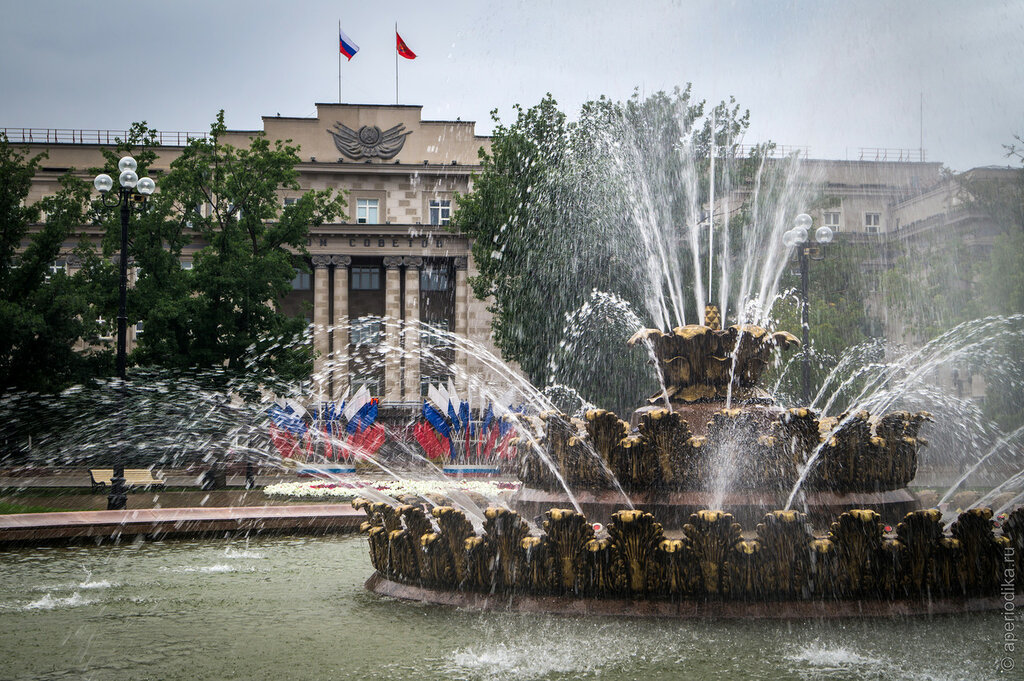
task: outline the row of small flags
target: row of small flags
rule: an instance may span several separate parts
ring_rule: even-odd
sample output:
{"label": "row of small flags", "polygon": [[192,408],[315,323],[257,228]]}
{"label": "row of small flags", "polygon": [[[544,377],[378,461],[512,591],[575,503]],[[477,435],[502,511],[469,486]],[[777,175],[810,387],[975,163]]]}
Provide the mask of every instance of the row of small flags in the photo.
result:
{"label": "row of small flags", "polygon": [[423,401],[422,414],[425,420],[414,425],[414,436],[431,460],[442,460],[447,457],[453,462],[464,456],[466,460],[488,461],[494,458],[508,458],[508,445],[513,435],[511,422],[504,417],[513,411],[507,406],[512,400],[511,394],[507,394],[495,402],[489,402],[478,424],[471,417],[468,401],[460,400],[453,383],[449,378],[448,385],[428,386],[427,399]]}
{"label": "row of small flags", "polygon": [[[310,414],[298,402],[291,400],[271,405],[267,411],[270,422],[269,433],[272,442],[282,458],[297,458],[300,454],[309,462],[319,453],[327,460],[346,460],[374,455],[387,439],[385,429],[376,422],[380,402],[371,396],[366,386],[362,386],[349,400],[347,391],[340,404],[323,403]],[[423,420],[413,425],[413,436],[423,448],[428,458],[434,461],[448,459],[453,462],[460,459],[482,461],[509,458],[508,446],[515,433],[513,427],[514,415],[518,410],[510,407],[513,396],[511,392],[488,404],[479,421],[473,421],[468,400],[461,400],[450,378],[447,385],[430,385],[422,407]],[[315,445],[322,441],[320,453]]]}
{"label": "row of small flags", "polygon": [[[346,34],[339,28],[339,40],[340,54],[345,56],[349,62],[361,48]],[[413,60],[417,56],[408,46],[396,30],[396,47],[398,55],[406,59]]]}
{"label": "row of small flags", "polygon": [[[325,403],[311,415],[299,404],[293,400],[272,404],[267,413],[270,420],[270,437],[275,447],[283,458],[293,458],[302,453],[307,461],[314,459],[317,439],[322,441],[322,456],[328,460],[348,460],[355,456],[371,456],[379,450],[387,437],[383,427],[375,423],[378,415],[379,401],[371,396],[366,386],[362,386],[350,400],[347,391],[340,404]],[[311,418],[312,425],[306,425],[305,417]]]}

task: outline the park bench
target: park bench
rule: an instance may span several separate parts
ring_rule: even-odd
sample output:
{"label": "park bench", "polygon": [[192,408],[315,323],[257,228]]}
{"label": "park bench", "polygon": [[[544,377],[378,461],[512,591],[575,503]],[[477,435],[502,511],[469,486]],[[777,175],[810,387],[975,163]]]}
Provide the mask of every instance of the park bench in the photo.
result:
{"label": "park bench", "polygon": [[[152,487],[165,485],[165,480],[153,476],[151,469],[124,469],[124,478],[128,487]],[[104,492],[113,476],[113,469],[90,469],[90,473],[93,492]]]}

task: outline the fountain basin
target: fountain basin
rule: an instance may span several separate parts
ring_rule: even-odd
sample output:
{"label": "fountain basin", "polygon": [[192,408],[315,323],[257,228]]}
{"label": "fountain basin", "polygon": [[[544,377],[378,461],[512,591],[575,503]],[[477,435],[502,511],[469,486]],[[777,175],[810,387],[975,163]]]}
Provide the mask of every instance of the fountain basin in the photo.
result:
{"label": "fountain basin", "polygon": [[[726,494],[717,499],[712,493],[704,491],[677,491],[673,492],[635,491],[628,494],[633,508],[650,513],[666,528],[681,528],[695,512],[711,507],[716,501],[744,527],[753,527],[770,511],[784,507],[788,493],[754,492],[738,492]],[[823,490],[807,492],[798,506],[806,512],[808,519],[814,527],[825,527],[843,512],[858,509],[866,509],[878,512],[884,523],[895,526],[907,513],[921,509],[921,503],[916,494],[905,488],[895,490],[841,493]],[[567,499],[564,493],[524,487],[511,498],[510,505],[525,518],[538,520],[549,509],[566,507]],[[617,511],[629,508],[621,492],[606,490],[602,491],[584,490],[573,494],[584,515],[590,518],[608,519]]]}
{"label": "fountain basin", "polygon": [[[695,511],[711,507],[731,512],[744,525],[753,526],[769,511],[790,506],[790,496],[799,481],[800,494],[793,498],[793,506],[807,513],[810,521],[821,528],[845,510],[866,509],[877,511],[890,525],[922,506],[916,496],[906,488],[916,473],[918,450],[926,443],[917,433],[930,416],[924,413],[893,412],[877,418],[863,412],[822,419],[806,408],[782,409],[766,404],[747,404],[727,410],[720,401],[685,405],[682,411],[643,407],[634,415],[635,427],[604,410],[590,410],[583,421],[555,413],[544,413],[543,458],[530,442],[517,443],[523,487],[512,506],[532,520],[548,509],[572,506],[562,481],[588,517],[607,518],[618,509],[633,507],[652,513],[667,528],[679,528]],[[707,418],[700,435],[694,435],[702,418]]]}
{"label": "fountain basin", "polygon": [[1015,602],[1017,607],[1024,606],[1024,595],[1008,601],[1001,597],[957,598],[938,598],[917,602],[870,600],[834,601],[777,601],[760,603],[716,601],[656,601],[627,598],[581,598],[551,595],[536,596],[527,594],[495,594],[437,589],[393,581],[376,572],[363,585],[367,590],[381,596],[429,604],[486,611],[537,613],[570,616],[595,616],[641,618],[800,620],[847,618],[887,618],[909,616],[932,616],[961,613],[998,611],[1007,602]]}
{"label": "fountain basin", "polygon": [[1013,601],[1024,588],[1024,506],[997,524],[990,509],[965,510],[946,531],[938,510],[910,512],[895,529],[884,526],[878,513],[861,509],[841,513],[825,535],[814,535],[804,514],[793,511],[774,511],[765,515],[753,532],[745,532],[730,514],[705,509],[691,515],[679,536],[667,535],[653,515],[637,510],[618,511],[602,527],[572,509],[550,509],[538,535],[515,511],[488,507],[480,535],[459,509],[435,506],[430,519],[418,505],[393,506],[358,499],[352,503],[368,515],[361,529],[368,534],[371,561],[380,577],[367,583],[370,590],[406,599],[489,608],[496,602],[536,611],[692,617],[708,615],[764,617],[774,605],[784,617],[910,614],[998,608],[1000,600]]}

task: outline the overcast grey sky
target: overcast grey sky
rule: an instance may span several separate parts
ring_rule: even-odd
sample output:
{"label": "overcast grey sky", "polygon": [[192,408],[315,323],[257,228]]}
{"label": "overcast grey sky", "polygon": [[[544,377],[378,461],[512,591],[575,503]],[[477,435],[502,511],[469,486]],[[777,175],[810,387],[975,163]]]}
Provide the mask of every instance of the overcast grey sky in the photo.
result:
{"label": "overcast grey sky", "polygon": [[282,2],[223,0],[156,2],[6,1],[0,26],[0,127],[119,129],[143,119],[160,130],[205,130],[221,107],[232,129],[259,129],[261,115],[312,116],[315,102],[337,102],[337,21],[362,50],[343,66],[344,101],[359,103],[395,103],[394,23],[418,59],[401,63],[401,104],[423,104],[425,118],[476,120],[478,133],[490,132],[489,110],[496,108],[507,119],[513,103],[533,104],[549,91],[573,117],[582,102],[603,94],[621,100],[638,88],[647,93],[692,82],[696,97],[717,101],[732,95],[752,112],[748,143],[771,139],[781,144],[808,146],[813,157],[856,158],[860,147],[918,148],[921,131],[920,101],[923,95],[923,136],[928,157],[958,170],[985,164],[1007,164],[1001,145],[1024,131],[1024,1],[942,1],[639,2],[507,0],[503,2],[444,1]]}

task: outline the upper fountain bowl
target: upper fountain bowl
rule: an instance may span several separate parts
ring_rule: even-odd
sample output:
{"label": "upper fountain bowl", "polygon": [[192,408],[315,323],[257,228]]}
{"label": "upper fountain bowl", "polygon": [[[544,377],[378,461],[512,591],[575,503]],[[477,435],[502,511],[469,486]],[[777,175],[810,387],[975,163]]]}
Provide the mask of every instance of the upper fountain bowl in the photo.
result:
{"label": "upper fountain bowl", "polygon": [[[756,325],[734,325],[722,330],[713,323],[706,325],[689,325],[678,327],[667,333],[657,329],[644,329],[636,333],[629,341],[630,346],[642,341],[650,344],[664,380],[667,397],[673,402],[721,401],[731,397],[733,401],[742,402],[767,396],[758,394],[755,386],[777,350],[800,346],[800,342],[794,335],[783,331],[773,333]],[[652,397],[652,403],[665,398],[665,393]],[[717,314],[708,314],[708,321],[717,318]]]}

